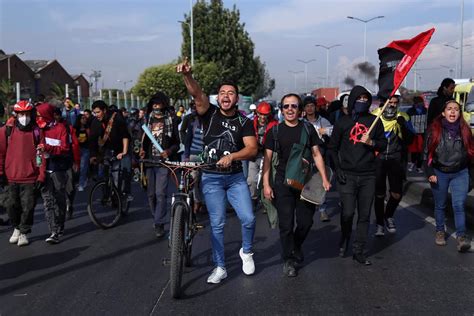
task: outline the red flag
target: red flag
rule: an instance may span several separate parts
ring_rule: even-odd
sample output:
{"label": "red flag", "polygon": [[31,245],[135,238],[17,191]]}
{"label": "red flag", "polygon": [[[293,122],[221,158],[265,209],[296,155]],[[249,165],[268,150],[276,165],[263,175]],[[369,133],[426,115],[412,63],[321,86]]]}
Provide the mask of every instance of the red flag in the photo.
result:
{"label": "red flag", "polygon": [[399,87],[415,62],[426,46],[428,44],[435,29],[433,28],[424,32],[423,32],[412,38],[407,40],[400,40],[394,41],[378,51],[380,63],[379,77],[378,81],[379,85],[379,96],[386,99],[393,95]]}

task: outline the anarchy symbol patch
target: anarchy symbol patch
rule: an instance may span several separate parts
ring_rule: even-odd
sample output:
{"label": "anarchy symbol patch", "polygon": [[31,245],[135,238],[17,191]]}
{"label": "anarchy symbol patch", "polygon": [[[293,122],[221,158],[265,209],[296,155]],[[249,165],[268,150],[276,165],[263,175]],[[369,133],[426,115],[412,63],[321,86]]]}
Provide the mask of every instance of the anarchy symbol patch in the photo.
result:
{"label": "anarchy symbol patch", "polygon": [[368,132],[368,128],[363,124],[359,124],[357,121],[356,123],[351,130],[350,133],[349,139],[355,144],[359,142],[360,142],[361,137]]}

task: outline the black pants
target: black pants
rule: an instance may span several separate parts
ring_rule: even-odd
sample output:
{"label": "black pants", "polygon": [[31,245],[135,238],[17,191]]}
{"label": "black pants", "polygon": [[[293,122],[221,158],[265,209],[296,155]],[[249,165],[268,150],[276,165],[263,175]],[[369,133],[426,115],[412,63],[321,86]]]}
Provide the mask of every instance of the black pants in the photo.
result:
{"label": "black pants", "polygon": [[25,234],[30,233],[33,224],[35,204],[36,205],[35,187],[34,183],[29,184],[9,183],[7,190],[7,212],[13,227],[20,230],[20,233]]}
{"label": "black pants", "polygon": [[[313,217],[315,210],[315,205],[300,199],[300,192],[292,189],[281,183],[276,183],[274,187],[275,203],[277,210],[279,222],[280,235],[280,239],[282,250],[282,256],[283,260],[293,259],[293,251],[302,247],[302,245],[313,224]],[[296,211],[296,226],[295,228],[295,213]]]}
{"label": "black pants", "polygon": [[[384,219],[393,217],[396,209],[401,200],[403,185],[403,167],[401,161],[397,160],[387,160],[377,159],[376,180],[376,188],[374,208],[375,209],[376,221],[378,225],[384,225]],[[384,202],[386,191],[386,183],[388,177],[390,197],[385,208]]]}
{"label": "black pants", "polygon": [[341,230],[344,238],[349,239],[352,232],[352,225],[356,207],[358,211],[358,217],[355,238],[353,244],[353,253],[362,253],[367,242],[368,232],[370,221],[370,214],[374,198],[375,188],[375,175],[356,175],[346,174],[346,183],[342,185],[338,183],[338,189],[343,208],[341,215]]}

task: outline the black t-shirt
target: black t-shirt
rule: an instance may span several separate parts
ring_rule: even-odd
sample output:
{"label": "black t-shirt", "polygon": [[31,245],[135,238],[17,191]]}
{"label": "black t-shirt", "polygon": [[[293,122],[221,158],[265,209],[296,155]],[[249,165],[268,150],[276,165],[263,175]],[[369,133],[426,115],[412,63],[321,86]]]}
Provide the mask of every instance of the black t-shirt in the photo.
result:
{"label": "black t-shirt", "polygon": [[[244,148],[243,138],[249,136],[255,136],[252,121],[245,117],[239,112],[232,116],[224,116],[217,107],[211,105],[206,113],[201,116],[204,132],[204,156],[207,163],[214,163],[224,156],[231,153],[237,152]],[[214,173],[237,173],[242,171],[242,165],[240,161],[234,161],[231,167],[227,170],[206,169],[206,171]]]}
{"label": "black t-shirt", "polygon": [[[276,171],[275,182],[283,183],[284,179],[285,171],[289,156],[294,143],[300,143],[301,133],[305,128],[302,121],[299,121],[298,125],[294,127],[287,126],[284,122],[272,128],[268,133],[265,142],[265,148],[275,151],[275,145],[273,133],[275,128],[278,128],[277,138],[279,143],[278,148],[279,162]],[[321,145],[322,141],[318,136],[315,129],[309,124],[307,123],[306,129],[309,133],[308,145],[311,147]]]}

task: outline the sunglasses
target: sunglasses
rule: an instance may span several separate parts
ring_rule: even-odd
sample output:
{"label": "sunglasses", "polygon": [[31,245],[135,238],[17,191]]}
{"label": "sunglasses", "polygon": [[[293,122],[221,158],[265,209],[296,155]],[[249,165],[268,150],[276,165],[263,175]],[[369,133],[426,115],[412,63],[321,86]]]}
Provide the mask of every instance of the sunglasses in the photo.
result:
{"label": "sunglasses", "polygon": [[292,109],[298,109],[299,107],[299,105],[297,104],[283,104],[283,109],[287,109],[291,106]]}

